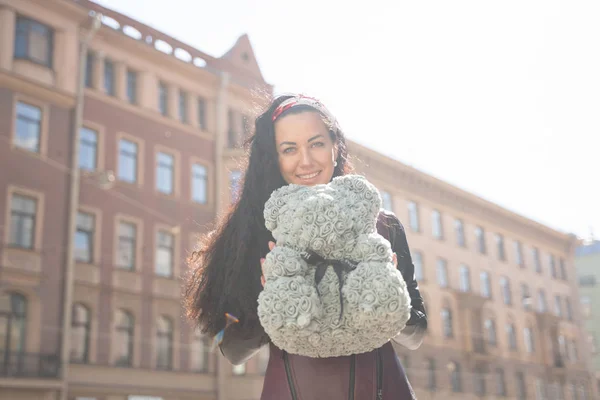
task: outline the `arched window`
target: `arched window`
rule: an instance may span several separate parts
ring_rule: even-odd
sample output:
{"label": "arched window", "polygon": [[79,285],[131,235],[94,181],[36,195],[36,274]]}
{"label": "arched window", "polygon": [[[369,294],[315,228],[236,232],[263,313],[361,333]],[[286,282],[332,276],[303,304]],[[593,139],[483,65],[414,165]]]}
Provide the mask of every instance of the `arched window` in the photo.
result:
{"label": "arched window", "polygon": [[125,310],[120,309],[116,311],[115,318],[115,364],[118,366],[129,367],[133,365],[133,354],[134,332],[134,319],[131,313]]}
{"label": "arched window", "polygon": [[160,316],[157,321],[156,342],[157,345],[156,350],[156,365],[157,369],[165,369],[169,370],[172,369],[172,358],[173,352],[172,348],[173,342],[173,321],[168,317],[164,316]]}
{"label": "arched window", "polygon": [[85,363],[89,362],[89,350],[90,324],[90,313],[87,307],[79,303],[73,304],[72,315],[71,342],[70,358],[71,362],[78,363]]}

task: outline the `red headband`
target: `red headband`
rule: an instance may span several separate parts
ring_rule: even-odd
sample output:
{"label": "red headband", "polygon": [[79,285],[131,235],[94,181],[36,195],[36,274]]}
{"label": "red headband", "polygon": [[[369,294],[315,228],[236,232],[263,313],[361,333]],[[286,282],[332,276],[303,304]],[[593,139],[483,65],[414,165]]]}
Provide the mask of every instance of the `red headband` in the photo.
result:
{"label": "red headband", "polygon": [[333,116],[323,105],[320,101],[314,98],[302,95],[297,95],[299,96],[292,97],[282,102],[275,110],[272,115],[272,121],[275,122],[278,117],[284,112],[292,107],[300,105],[304,105],[312,108],[326,116],[330,121],[333,125],[336,122]]}

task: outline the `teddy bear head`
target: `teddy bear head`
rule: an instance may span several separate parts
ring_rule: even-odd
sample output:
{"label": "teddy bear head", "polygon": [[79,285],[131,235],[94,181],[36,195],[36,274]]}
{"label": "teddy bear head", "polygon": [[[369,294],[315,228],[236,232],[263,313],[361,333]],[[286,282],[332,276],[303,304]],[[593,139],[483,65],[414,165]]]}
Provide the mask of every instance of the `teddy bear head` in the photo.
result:
{"label": "teddy bear head", "polygon": [[381,198],[377,189],[361,175],[346,175],[332,179],[331,183],[313,186],[304,186],[291,184],[274,191],[265,205],[264,211],[265,225],[271,231],[276,242],[300,250],[312,250],[327,258],[337,259],[353,249],[359,235],[372,233],[376,231],[377,216],[381,206]]}

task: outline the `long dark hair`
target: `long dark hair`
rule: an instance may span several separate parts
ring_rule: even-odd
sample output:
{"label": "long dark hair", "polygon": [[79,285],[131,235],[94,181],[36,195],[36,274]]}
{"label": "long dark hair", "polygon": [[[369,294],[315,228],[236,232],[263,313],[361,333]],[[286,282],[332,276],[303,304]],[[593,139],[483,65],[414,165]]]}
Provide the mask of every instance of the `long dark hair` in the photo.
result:
{"label": "long dark hair", "polygon": [[[213,336],[225,327],[226,321],[225,313],[232,314],[240,320],[235,332],[254,331],[261,328],[257,314],[257,298],[262,289],[260,259],[268,253],[268,241],[273,240],[270,232],[266,229],[263,214],[264,205],[273,191],[287,184],[280,173],[272,114],[279,104],[293,96],[286,95],[276,98],[261,115],[256,118],[254,135],[247,140],[247,166],[239,199],[217,225],[216,229],[202,238],[197,250],[187,259],[190,269],[185,288],[184,305],[187,317],[196,322],[203,333]],[[351,172],[351,167],[348,157],[345,138],[337,123],[333,121],[325,121],[329,128],[331,138],[337,151],[337,165],[334,170],[334,177]],[[287,109],[286,114],[307,111],[299,106]]]}

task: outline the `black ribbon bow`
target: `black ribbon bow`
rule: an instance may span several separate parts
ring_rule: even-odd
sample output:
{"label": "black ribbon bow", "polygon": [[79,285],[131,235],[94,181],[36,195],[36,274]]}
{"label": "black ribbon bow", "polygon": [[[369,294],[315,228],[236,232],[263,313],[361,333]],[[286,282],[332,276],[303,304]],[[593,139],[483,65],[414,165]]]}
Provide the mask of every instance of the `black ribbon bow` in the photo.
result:
{"label": "black ribbon bow", "polygon": [[339,293],[340,307],[340,321],[343,313],[343,306],[342,289],[344,282],[342,274],[344,272],[349,272],[355,269],[358,263],[344,259],[342,260],[326,259],[312,250],[306,250],[301,252],[301,256],[308,264],[316,266],[315,277],[315,284],[318,296],[321,297],[318,286],[325,274],[329,266],[332,266],[338,278],[339,288]]}

